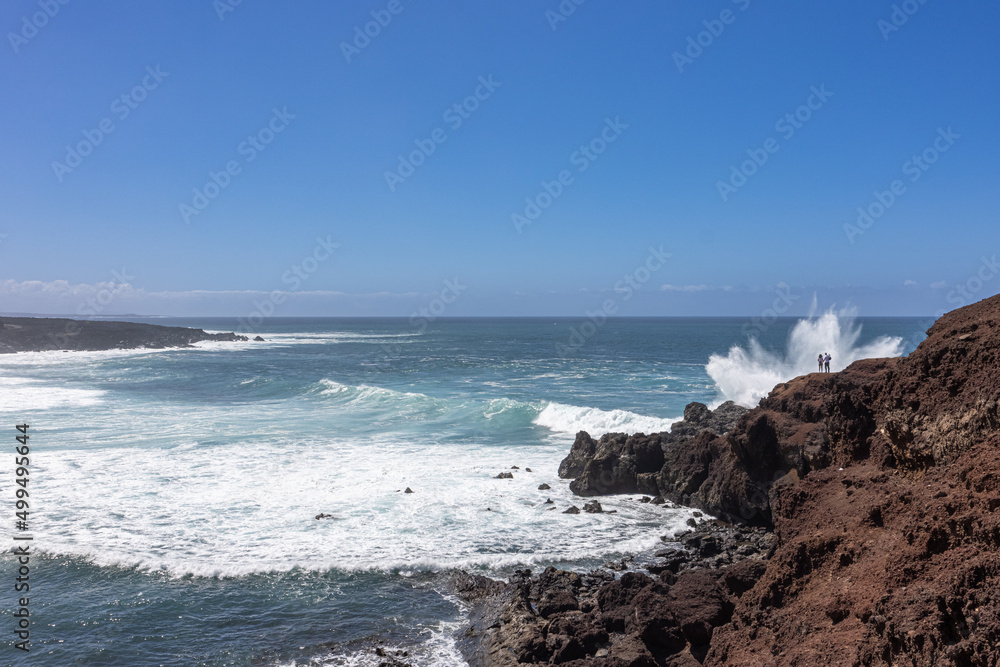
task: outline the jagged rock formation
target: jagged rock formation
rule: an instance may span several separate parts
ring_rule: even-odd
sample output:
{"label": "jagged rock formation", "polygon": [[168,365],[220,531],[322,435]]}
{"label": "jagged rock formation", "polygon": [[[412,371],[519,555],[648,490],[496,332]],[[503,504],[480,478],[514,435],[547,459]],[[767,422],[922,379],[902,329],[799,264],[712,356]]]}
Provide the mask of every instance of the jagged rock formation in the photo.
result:
{"label": "jagged rock formation", "polygon": [[[559,475],[564,478],[575,478],[570,487],[577,495],[590,496],[617,493],[645,493],[655,496],[660,495],[682,503],[689,498],[691,488],[696,489],[703,476],[693,469],[688,456],[691,438],[705,432],[710,436],[719,436],[730,430],[748,410],[731,402],[726,402],[713,412],[702,403],[691,403],[685,408],[683,421],[674,424],[670,432],[647,435],[614,433],[606,434],[596,441],[583,431],[578,434],[569,454],[560,464]],[[677,480],[661,481],[660,476],[665,472]]]}
{"label": "jagged rock formation", "polygon": [[[607,569],[581,575],[549,567],[534,577],[528,569],[516,572],[507,583],[462,573],[455,575],[452,588],[472,605],[471,622],[458,644],[472,667],[513,667],[520,664],[559,664],[571,667],[647,667],[696,665],[707,655],[714,629],[730,621],[737,598],[752,586],[764,569],[764,558],[773,541],[759,534],[755,536],[709,523],[662,552],[663,564],[649,568],[659,576],[627,571],[618,579]],[[723,567],[741,558],[741,566]]]}
{"label": "jagged rock formation", "polygon": [[[521,629],[542,628],[547,653],[523,653],[521,663],[608,667],[683,665],[820,665],[994,666],[1000,663],[1000,410],[1000,295],[942,316],[928,332],[928,338],[907,358],[863,360],[838,373],[805,375],[779,385],[754,409],[729,422],[724,416],[704,418],[704,406],[689,406],[693,418],[666,434],[624,436],[612,433],[596,441],[581,432],[560,469],[579,495],[624,492],[657,494],[745,524],[755,523],[773,531],[777,546],[769,560],[745,559],[723,567],[703,562],[697,589],[707,607],[687,610],[675,589],[686,578],[672,575],[676,559],[666,553],[660,583],[624,576],[615,593],[595,594],[601,629],[589,621],[554,623],[526,595]],[[500,617],[490,636],[490,655],[508,658],[512,644],[503,644],[506,620]],[[616,607],[606,601],[621,602],[623,625],[614,625]],[[576,594],[579,615],[589,599]],[[687,617],[702,625],[685,626]],[[707,619],[708,607],[720,611]]]}

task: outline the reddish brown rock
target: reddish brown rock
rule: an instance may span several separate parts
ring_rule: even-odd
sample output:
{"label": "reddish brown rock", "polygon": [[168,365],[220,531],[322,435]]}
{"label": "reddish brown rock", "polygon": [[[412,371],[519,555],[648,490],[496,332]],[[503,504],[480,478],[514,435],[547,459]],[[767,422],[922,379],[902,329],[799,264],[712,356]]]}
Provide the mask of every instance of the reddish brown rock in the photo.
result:
{"label": "reddish brown rock", "polygon": [[[994,666],[1000,664],[1000,409],[1000,295],[940,317],[917,350],[904,359],[860,360],[839,373],[806,375],[784,383],[725,431],[700,428],[706,421],[705,411],[695,406],[679,433],[627,436],[611,434],[596,441],[581,432],[559,473],[575,478],[573,490],[588,495],[625,490],[664,496],[744,523],[757,523],[772,530],[778,544],[767,562],[760,559],[761,542],[749,547],[747,561],[733,542],[754,534],[731,530],[729,538],[702,531],[681,539],[680,548],[664,549],[660,581],[633,571],[612,582],[581,579],[578,586],[548,572],[545,585],[512,582],[504,618],[496,625],[489,655],[502,657],[514,654],[497,646],[528,646],[518,654],[522,664],[598,665],[602,667],[688,665],[913,666]],[[535,608],[545,595],[568,603],[544,620]],[[570,609],[567,593],[578,603]]]}

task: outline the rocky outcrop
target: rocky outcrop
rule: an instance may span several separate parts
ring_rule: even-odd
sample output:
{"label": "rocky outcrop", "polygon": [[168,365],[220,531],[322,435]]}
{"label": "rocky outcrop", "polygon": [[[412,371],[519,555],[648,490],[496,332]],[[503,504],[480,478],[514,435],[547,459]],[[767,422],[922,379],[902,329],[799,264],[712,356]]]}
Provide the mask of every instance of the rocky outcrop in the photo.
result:
{"label": "rocky outcrop", "polygon": [[[596,441],[584,431],[579,432],[569,454],[560,464],[559,475],[565,478],[575,478],[570,485],[573,492],[584,497],[616,493],[644,493],[683,502],[687,489],[696,488],[704,478],[699,460],[690,460],[687,446],[690,440],[702,433],[716,437],[730,430],[748,410],[728,401],[714,411],[709,410],[703,403],[691,403],[685,408],[683,420],[674,424],[670,432],[647,435],[641,434],[627,435],[619,433],[606,434]],[[677,478],[664,483],[660,478],[665,469]]]}
{"label": "rocky outcrop", "polygon": [[4,317],[0,330],[0,353],[61,350],[84,351],[143,348],[161,349],[189,347],[195,343],[203,341],[247,341],[248,337],[233,333],[211,334],[199,329],[126,322],[79,320],[55,318]]}
{"label": "rocky outcrop", "polygon": [[521,664],[559,664],[571,667],[596,666],[600,667],[669,666],[697,665],[706,657],[714,630],[730,621],[738,597],[748,591],[762,572],[765,554],[773,547],[769,537],[709,522],[676,541],[669,541],[654,563],[646,563],[647,572],[629,571],[617,579],[613,573],[604,569],[582,574],[547,568],[533,577],[528,569],[516,572],[506,583],[459,572],[453,582],[454,591],[472,605],[471,622],[458,644],[472,667],[510,667]]}
{"label": "rocky outcrop", "polygon": [[908,358],[862,360],[838,373],[805,375],[779,385],[753,410],[740,415],[738,406],[723,405],[707,418],[705,406],[694,403],[685,408],[685,420],[674,425],[670,433],[643,435],[606,434],[595,442],[585,431],[578,434],[569,455],[560,467],[560,476],[574,478],[570,489],[582,496],[635,492],[661,495],[678,503],[699,508],[734,521],[771,525],[769,494],[778,480],[792,483],[815,470],[869,460],[893,468],[917,471],[955,459],[985,433],[1000,427],[1000,380],[997,376],[1000,311],[998,296],[940,317],[926,339]]}
{"label": "rocky outcrop", "polygon": [[[728,551],[712,536],[692,535],[657,555],[661,560],[647,567],[659,580],[632,573],[600,586],[592,598],[574,589],[577,610],[558,612],[587,615],[578,625],[552,624],[548,618],[522,628],[544,652],[523,655],[528,664],[613,665],[829,665],[991,666],[1000,662],[1000,437],[1000,295],[940,317],[919,347],[907,358],[863,360],[838,373],[805,375],[780,385],[728,429],[699,429],[697,418],[668,434],[624,436],[612,433],[595,441],[581,432],[560,471],[581,496],[624,490],[656,494],[771,531],[775,544],[772,556],[706,561]],[[573,642],[572,626],[590,637],[598,622],[608,634],[607,644],[584,657],[568,657],[601,645]],[[688,599],[706,606],[681,613]],[[522,598],[534,614],[530,589]],[[571,653],[557,654],[555,648],[573,645]],[[500,622],[493,636],[500,637],[506,627]],[[688,586],[699,594],[689,599],[684,592]]]}

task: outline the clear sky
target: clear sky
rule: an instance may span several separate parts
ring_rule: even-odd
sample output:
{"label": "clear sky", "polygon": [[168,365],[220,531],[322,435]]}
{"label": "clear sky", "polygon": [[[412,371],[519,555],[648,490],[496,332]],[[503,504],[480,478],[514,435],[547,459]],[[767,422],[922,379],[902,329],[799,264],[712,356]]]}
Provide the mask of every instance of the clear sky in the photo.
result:
{"label": "clear sky", "polygon": [[1000,5],[986,0],[847,0],[835,3],[695,2],[571,0],[505,1],[358,0],[349,2],[8,0],[0,13],[0,312],[243,316],[257,307],[281,315],[408,315],[433,303],[441,315],[579,315],[605,308],[617,315],[755,315],[776,304],[786,315],[851,304],[863,315],[930,315],[1000,292],[998,214],[1000,210]]}

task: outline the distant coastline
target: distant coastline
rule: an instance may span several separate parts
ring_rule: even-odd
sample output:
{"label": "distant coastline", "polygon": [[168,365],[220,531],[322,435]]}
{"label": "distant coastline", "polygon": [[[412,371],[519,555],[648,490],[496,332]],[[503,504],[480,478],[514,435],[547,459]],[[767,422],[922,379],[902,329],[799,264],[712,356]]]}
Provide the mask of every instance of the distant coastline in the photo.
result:
{"label": "distant coastline", "polygon": [[103,350],[149,348],[154,349],[190,347],[194,344],[203,341],[237,342],[249,340],[247,336],[234,333],[208,333],[200,329],[116,321],[77,320],[64,318],[20,317],[0,317],[0,354],[23,352],[56,351],[99,351]]}

